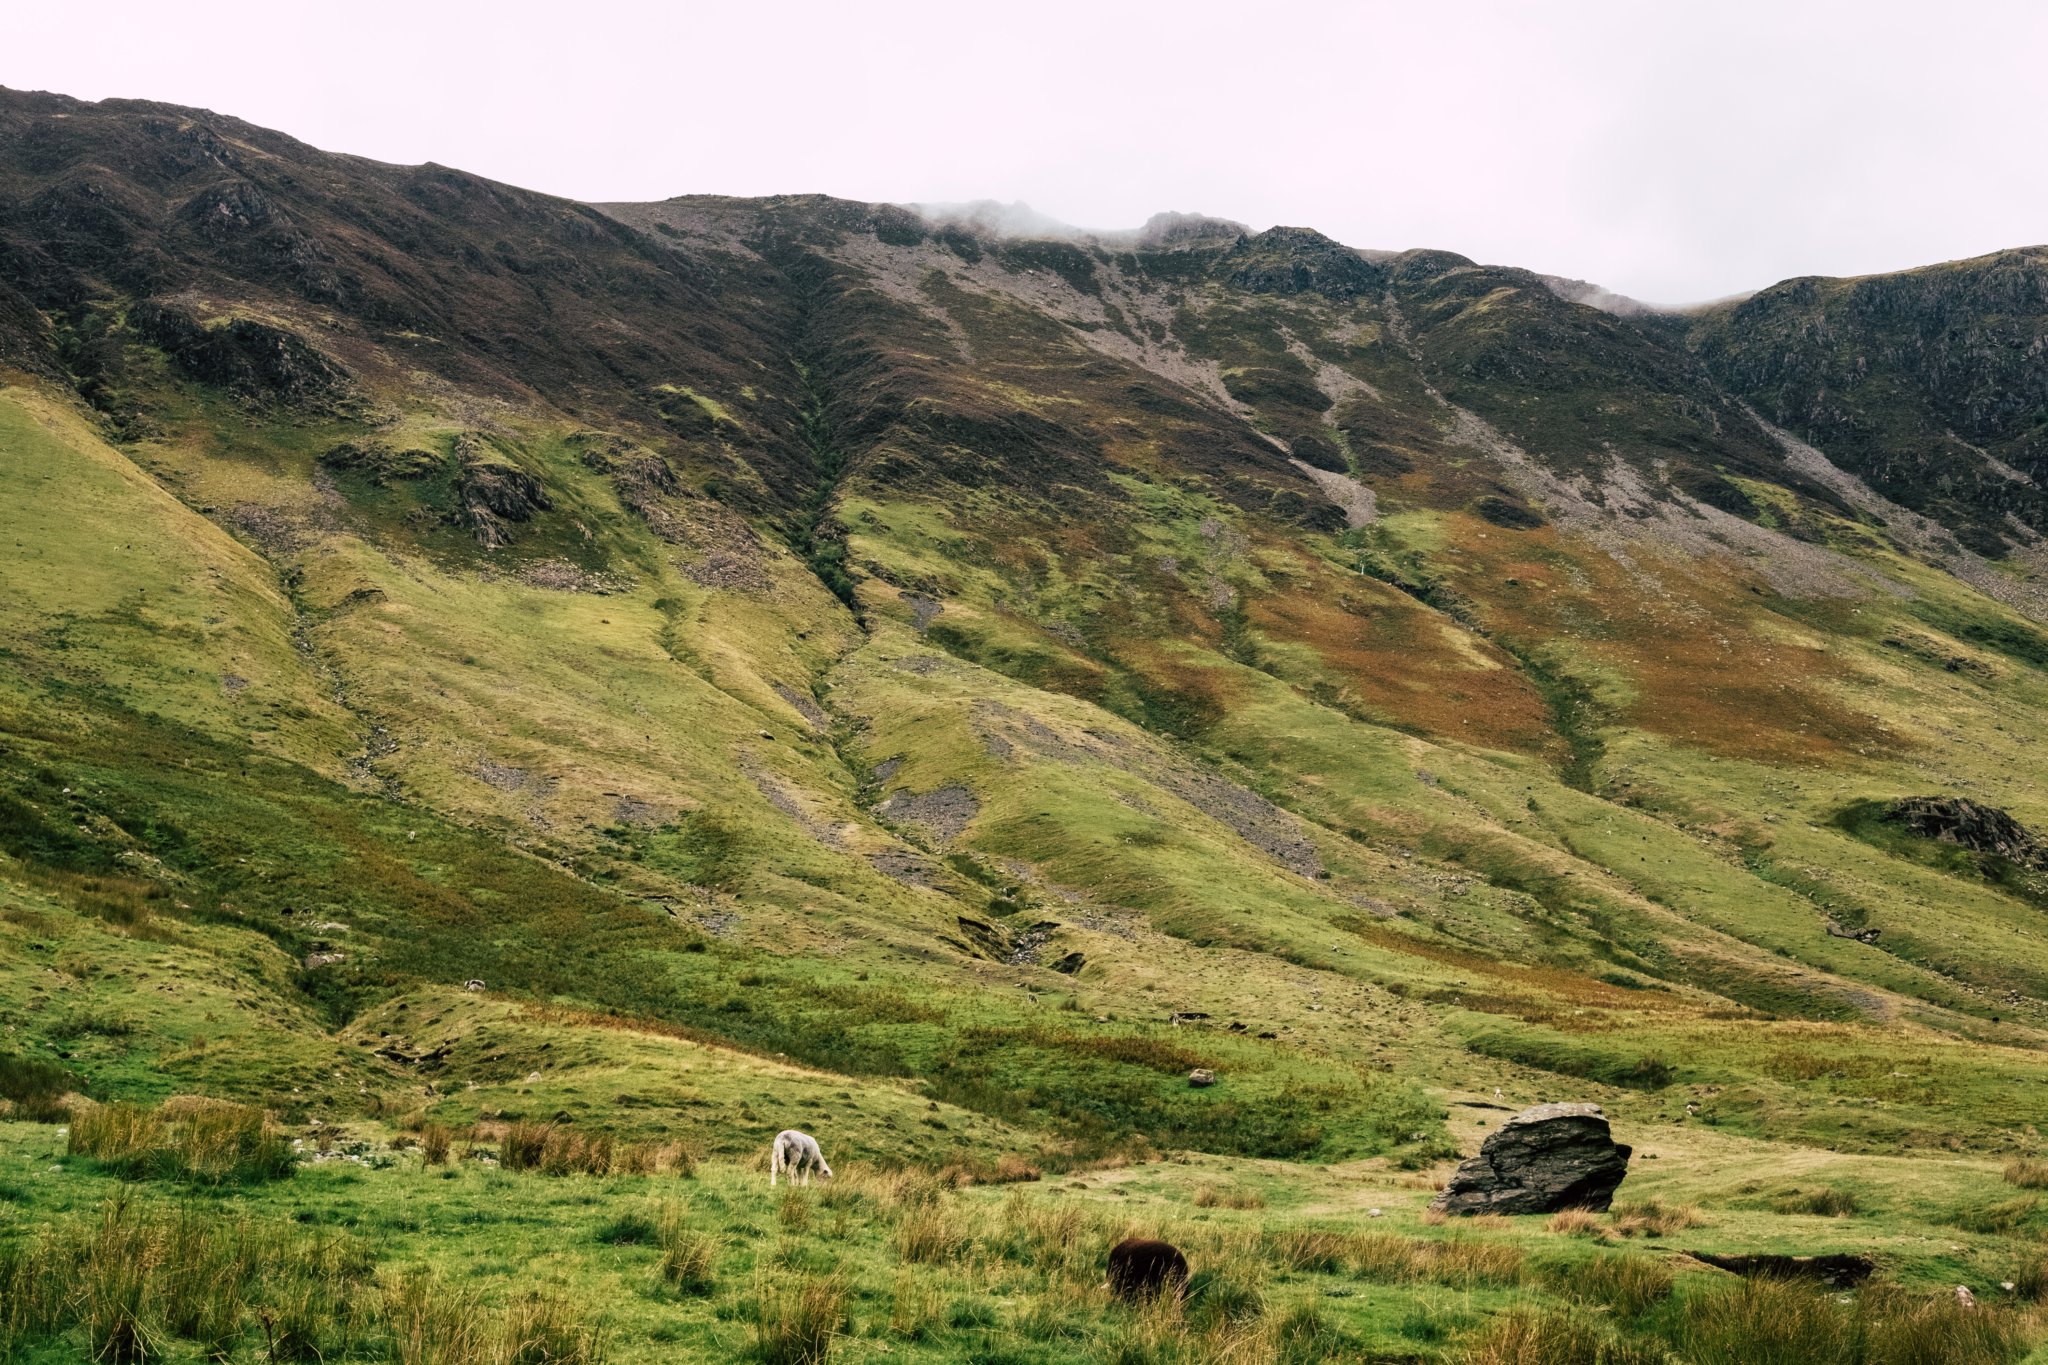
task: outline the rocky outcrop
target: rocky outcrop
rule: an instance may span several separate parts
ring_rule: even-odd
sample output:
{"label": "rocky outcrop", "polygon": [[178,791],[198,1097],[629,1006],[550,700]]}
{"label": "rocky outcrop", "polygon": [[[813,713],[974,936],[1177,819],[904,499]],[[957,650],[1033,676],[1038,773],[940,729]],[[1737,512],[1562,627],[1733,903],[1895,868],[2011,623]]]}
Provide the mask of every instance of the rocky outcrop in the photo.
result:
{"label": "rocky outcrop", "polygon": [[1385,285],[1385,272],[1353,250],[1312,229],[1280,226],[1240,239],[1222,259],[1221,265],[1231,286],[1253,293],[1289,295],[1314,293],[1338,302],[1378,293]]}
{"label": "rocky outcrop", "polygon": [[163,351],[184,373],[248,402],[273,401],[296,405],[318,405],[332,401],[348,389],[348,375],[340,366],[294,333],[246,318],[210,328],[188,311],[147,299],[128,310],[129,324],[145,339]]}
{"label": "rocky outcrop", "polygon": [[1531,1214],[1574,1208],[1606,1210],[1626,1173],[1631,1148],[1612,1141],[1608,1121],[1597,1104],[1552,1102],[1522,1111],[1485,1139],[1479,1154],[1463,1162],[1430,1207],[1452,1214]]}
{"label": "rocky outcrop", "polygon": [[509,524],[527,522],[537,513],[552,508],[552,502],[540,480],[522,468],[491,456],[482,442],[466,435],[458,439],[457,456],[462,464],[455,483],[463,520],[486,550],[498,548],[513,539]]}
{"label": "rocky outcrop", "polygon": [[443,463],[442,457],[431,451],[415,448],[400,450],[376,441],[344,441],[330,448],[319,457],[319,464],[328,469],[361,474],[375,484],[384,485],[393,480],[411,480],[424,478],[434,473]]}
{"label": "rocky outcrop", "polygon": [[2048,866],[2048,847],[2031,831],[2002,810],[1958,797],[1925,796],[1900,799],[1887,807],[1884,818],[1916,835],[2027,865]]}

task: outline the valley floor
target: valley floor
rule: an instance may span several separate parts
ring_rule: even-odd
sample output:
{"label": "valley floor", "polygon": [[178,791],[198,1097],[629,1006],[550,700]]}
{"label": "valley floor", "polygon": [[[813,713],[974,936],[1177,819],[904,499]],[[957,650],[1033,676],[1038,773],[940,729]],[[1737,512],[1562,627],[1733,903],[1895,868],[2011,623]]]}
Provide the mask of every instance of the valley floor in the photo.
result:
{"label": "valley floor", "polygon": [[[85,1359],[266,1360],[285,1331],[284,1357],[471,1365],[482,1362],[867,1361],[1658,1361],[1804,1360],[2018,1362],[2042,1340],[2048,1276],[2041,1241],[2017,1229],[2037,1200],[1984,1159],[1886,1159],[1766,1145],[1694,1130],[1633,1134],[1638,1156],[1615,1209],[1602,1219],[1484,1218],[1445,1225],[1424,1212],[1442,1172],[1400,1172],[1377,1160],[1324,1166],[1184,1155],[987,1187],[955,1188],[932,1172],[843,1161],[836,1181],[771,1192],[760,1161],[706,1160],[691,1175],[557,1176],[500,1169],[492,1145],[456,1143],[445,1164],[428,1165],[414,1140],[378,1124],[325,1132],[286,1180],[213,1189],[115,1178],[91,1158],[69,1154],[63,1126],[0,1124],[8,1359],[38,1364]],[[1195,1277],[1185,1306],[1121,1307],[1101,1290],[1105,1249],[1126,1235],[1163,1236],[1188,1251]],[[1855,1295],[1743,1282],[1686,1252],[1867,1253],[1881,1265],[1879,1279]],[[36,1330],[33,1278],[76,1254],[74,1323]],[[265,1272],[232,1289],[204,1237],[267,1247]],[[175,1330],[209,1293],[225,1297],[228,1328]],[[1483,1134],[1481,1110],[1464,1106],[1454,1128],[1468,1150]],[[143,1326],[144,1349],[111,1329],[126,1307]],[[1955,1306],[1957,1284],[1973,1288],[1977,1308]],[[116,1241],[132,1253],[120,1266],[107,1263]]]}

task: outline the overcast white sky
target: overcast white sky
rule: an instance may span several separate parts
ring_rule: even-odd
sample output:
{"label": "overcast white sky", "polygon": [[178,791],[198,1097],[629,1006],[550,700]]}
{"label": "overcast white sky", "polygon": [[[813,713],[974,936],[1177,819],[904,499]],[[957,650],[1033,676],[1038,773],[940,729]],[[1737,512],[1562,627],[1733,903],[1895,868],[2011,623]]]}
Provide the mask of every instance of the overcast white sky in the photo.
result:
{"label": "overcast white sky", "polygon": [[1719,297],[1801,273],[1864,274],[2047,240],[2048,2],[1750,0],[1491,0],[1016,3],[630,3],[482,4],[96,1],[7,7],[0,84],[96,98],[130,96],[204,106],[289,132],[318,146],[398,162],[437,161],[536,189],[592,200],[810,191],[886,201],[1017,200],[1084,227],[1131,227],[1161,208],[1316,227],[1358,247],[1431,247],[1580,278],[1659,303]]}

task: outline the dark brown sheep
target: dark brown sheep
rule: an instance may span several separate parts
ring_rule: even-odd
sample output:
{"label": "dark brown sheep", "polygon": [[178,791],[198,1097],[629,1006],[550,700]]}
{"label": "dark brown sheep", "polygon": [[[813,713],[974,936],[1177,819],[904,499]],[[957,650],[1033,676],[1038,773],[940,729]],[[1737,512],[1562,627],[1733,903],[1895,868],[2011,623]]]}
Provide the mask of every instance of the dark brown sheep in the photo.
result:
{"label": "dark brown sheep", "polygon": [[1174,1246],[1159,1240],[1132,1238],[1119,1243],[1109,1254],[1106,1288],[1118,1299],[1133,1302],[1151,1298],[1170,1285],[1176,1296],[1184,1292],[1189,1276],[1188,1264],[1183,1254]]}

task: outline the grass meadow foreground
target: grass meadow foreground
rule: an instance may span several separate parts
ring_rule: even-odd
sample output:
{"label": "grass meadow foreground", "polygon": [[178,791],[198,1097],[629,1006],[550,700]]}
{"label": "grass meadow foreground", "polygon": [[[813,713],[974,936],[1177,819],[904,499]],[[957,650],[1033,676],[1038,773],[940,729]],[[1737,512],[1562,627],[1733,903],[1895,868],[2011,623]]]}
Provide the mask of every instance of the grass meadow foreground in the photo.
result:
{"label": "grass meadow foreground", "polygon": [[[607,1143],[528,1123],[461,1132],[419,1121],[286,1135],[258,1110],[180,1103],[84,1108],[67,1124],[0,1124],[0,1351],[18,1362],[378,1361],[404,1365],[591,1365],[662,1361],[1201,1362],[1440,1361],[1492,1365],[1809,1362],[1879,1365],[1994,1365],[2030,1359],[2048,1324],[2048,1263],[2030,1165],[1785,1154],[1699,1134],[1652,1148],[1611,1213],[1443,1221],[1425,1209],[1438,1173],[1401,1172],[1376,1161],[1319,1167],[1249,1159],[1170,1157],[1043,1174],[1016,1157],[976,1172],[846,1163],[831,1183],[770,1191],[760,1160],[698,1159],[684,1145]],[[1685,1250],[1871,1253],[1880,1275],[1855,1293],[1739,1278],[1692,1261]],[[1122,1306],[1102,1290],[1106,1249],[1127,1235],[1162,1235],[1186,1250],[1194,1271],[1185,1301]],[[1978,1304],[1958,1304],[1955,1285],[1971,1285]]]}

